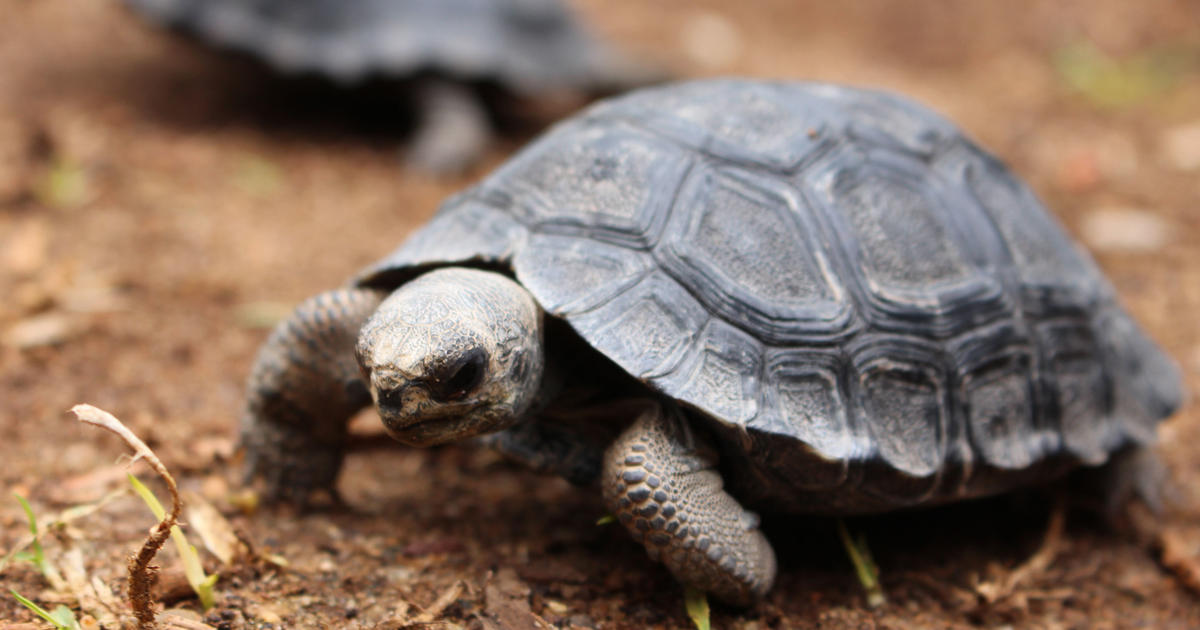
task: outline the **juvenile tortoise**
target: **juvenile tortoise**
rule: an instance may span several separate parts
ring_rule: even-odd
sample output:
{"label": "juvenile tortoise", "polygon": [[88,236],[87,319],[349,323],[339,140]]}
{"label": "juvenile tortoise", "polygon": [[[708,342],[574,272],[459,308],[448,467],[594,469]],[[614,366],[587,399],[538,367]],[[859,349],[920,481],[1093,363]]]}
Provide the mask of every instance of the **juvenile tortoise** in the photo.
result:
{"label": "juvenile tortoise", "polygon": [[1118,305],[1112,288],[1024,185],[944,119],[909,101],[880,92],[814,83],[709,80],[646,89],[601,103],[550,130],[480,184],[448,200],[428,225],[345,287],[310,298],[271,334],[253,366],[241,436],[252,476],[261,477],[271,495],[298,498],[333,484],[342,461],[348,417],[373,401],[389,434],[420,447],[478,436],[510,455],[580,483],[599,482],[607,506],[638,541],[682,582],[740,604],[769,590],[776,571],[774,554],[750,508],[833,514],[866,513],[992,494],[1053,476],[1077,465],[1096,466],[1153,442],[1157,423],[1180,405],[1181,385],[1175,367]]}
{"label": "juvenile tortoise", "polygon": [[497,84],[512,93],[527,96],[563,91],[590,92],[616,91],[657,80],[659,73],[630,61],[600,41],[558,0],[124,0],[127,4],[146,17],[223,48],[252,55],[285,74],[315,74],[346,85],[369,79],[412,79],[418,123],[410,154],[413,162],[427,169],[442,172],[458,170],[472,163],[482,152],[490,136],[490,123],[477,88]]}

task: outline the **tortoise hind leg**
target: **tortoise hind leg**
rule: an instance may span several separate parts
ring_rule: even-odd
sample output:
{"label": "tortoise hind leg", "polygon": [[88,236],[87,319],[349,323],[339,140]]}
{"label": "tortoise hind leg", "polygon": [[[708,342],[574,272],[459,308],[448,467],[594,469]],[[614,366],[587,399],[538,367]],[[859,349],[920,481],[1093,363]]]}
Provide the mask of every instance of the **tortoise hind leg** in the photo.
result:
{"label": "tortoise hind leg", "polygon": [[247,401],[240,428],[240,443],[246,454],[246,481],[262,478],[267,499],[283,499],[304,503],[314,490],[326,490],[336,497],[332,487],[342,463],[348,420],[370,402],[370,396],[360,376],[354,352],[359,329],[384,297],[376,291],[360,289],[341,289],[317,295],[300,304],[289,318],[279,324],[259,351],[247,385]]}
{"label": "tortoise hind leg", "polygon": [[664,409],[656,404],[627,429],[606,452],[601,481],[606,504],[638,542],[642,542],[651,558],[662,562],[684,585],[703,590],[728,603],[744,605],[769,591],[777,569],[774,551],[758,527],[758,516],[746,510],[724,490],[721,476],[715,471],[716,451],[694,434],[679,409]]}
{"label": "tortoise hind leg", "polygon": [[1141,445],[1131,445],[1113,454],[1107,463],[1097,469],[1083,471],[1090,479],[1092,488],[1085,488],[1085,492],[1100,493],[1105,498],[1102,502],[1106,516],[1110,523],[1120,524],[1135,501],[1141,503],[1154,515],[1161,516],[1166,509],[1176,507],[1180,500],[1178,488],[1174,487],[1169,471],[1153,447]]}
{"label": "tortoise hind leg", "polygon": [[453,174],[466,170],[481,157],[491,136],[490,123],[487,113],[478,97],[470,87],[458,83],[430,78],[422,81],[416,87],[418,126],[408,151],[407,161],[420,169],[437,174]]}

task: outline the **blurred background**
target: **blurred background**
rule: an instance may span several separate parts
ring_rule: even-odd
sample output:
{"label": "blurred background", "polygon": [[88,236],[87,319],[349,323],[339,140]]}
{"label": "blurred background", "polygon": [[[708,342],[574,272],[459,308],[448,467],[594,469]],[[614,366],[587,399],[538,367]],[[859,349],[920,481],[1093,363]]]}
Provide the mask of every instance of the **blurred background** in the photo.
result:
{"label": "blurred background", "polygon": [[[286,81],[244,58],[219,53],[147,24],[112,0],[0,0],[0,430],[0,481],[46,514],[97,498],[122,483],[118,442],[77,426],[63,412],[80,401],[116,412],[154,447],[185,484],[225,510],[236,483],[230,458],[245,372],[268,328],[298,300],[339,283],[395,246],[448,196],[486,174],[572,104],[532,101],[510,105],[512,122],[477,165],[458,176],[436,177],[408,168],[397,157],[405,132],[370,93]],[[940,111],[1015,169],[1097,259],[1134,315],[1181,365],[1192,392],[1200,388],[1200,4],[1191,0],[802,1],[798,0],[577,0],[570,3],[595,30],[621,50],[685,77],[724,75],[825,80],[897,90]],[[489,570],[508,567],[504,583],[554,627],[688,627],[677,587],[617,530],[592,526],[603,511],[596,496],[512,468],[489,455],[449,447],[431,452],[392,451],[352,457],[340,485],[353,509],[294,517],[269,511],[233,518],[255,544],[289,559],[289,568],[240,567],[219,583],[218,617],[232,629],[270,621],[292,627],[394,627],[398,606],[423,608],[461,580],[461,594],[439,614],[448,627],[468,627],[483,603]],[[1046,505],[1033,501],[864,521],[891,601],[879,611],[866,608],[852,571],[840,553],[787,544],[780,584],[766,601],[750,611],[715,610],[719,627],[1200,627],[1200,605],[1151,550],[1083,518],[1073,518],[1057,561],[1000,604],[985,606],[973,585],[1019,563],[1037,547],[1045,527]],[[1200,418],[1190,406],[1162,427],[1164,457],[1179,481],[1180,506],[1168,519],[1178,557],[1195,559],[1200,545]],[[118,587],[127,554],[149,526],[141,505],[122,498],[70,532],[90,574]],[[15,502],[0,498],[0,548],[8,549],[23,531],[24,516]],[[12,565],[0,577],[29,594],[44,588],[34,571]],[[833,529],[818,524],[804,543],[837,550]],[[12,600],[0,597],[0,620],[30,617]]]}

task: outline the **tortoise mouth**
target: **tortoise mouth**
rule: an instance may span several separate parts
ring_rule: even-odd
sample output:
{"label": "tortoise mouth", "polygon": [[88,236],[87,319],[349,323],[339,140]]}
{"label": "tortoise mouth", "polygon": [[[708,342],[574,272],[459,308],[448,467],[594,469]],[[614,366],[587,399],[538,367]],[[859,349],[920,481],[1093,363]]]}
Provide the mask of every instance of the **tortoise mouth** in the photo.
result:
{"label": "tortoise mouth", "polygon": [[452,408],[433,410],[429,404],[408,410],[382,407],[378,409],[386,431],[394,439],[410,446],[423,447],[438,445],[471,437],[487,430],[484,423],[474,418],[472,412],[477,405],[456,405]]}
{"label": "tortoise mouth", "polygon": [[411,446],[430,446],[453,440],[445,429],[445,418],[433,418],[399,426],[386,420],[384,422],[385,428],[390,436],[394,439]]}

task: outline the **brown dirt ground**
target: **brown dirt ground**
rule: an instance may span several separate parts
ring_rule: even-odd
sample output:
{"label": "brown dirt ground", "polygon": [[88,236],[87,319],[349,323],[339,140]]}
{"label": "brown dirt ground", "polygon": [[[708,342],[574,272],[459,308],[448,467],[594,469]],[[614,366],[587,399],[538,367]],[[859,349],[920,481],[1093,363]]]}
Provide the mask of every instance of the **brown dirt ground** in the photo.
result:
{"label": "brown dirt ground", "polygon": [[[286,557],[288,569],[242,562],[217,584],[219,606],[206,618],[214,626],[394,628],[462,581],[432,627],[481,626],[488,620],[515,627],[539,627],[525,606],[553,627],[686,628],[680,589],[616,528],[593,525],[603,511],[597,497],[467,449],[385,450],[351,456],[340,485],[352,509],[296,515],[284,510],[241,515],[228,503],[235,479],[229,459],[244,375],[265,330],[259,322],[307,295],[331,286],[387,250],[432,213],[440,200],[501,162],[530,132],[504,138],[478,170],[459,179],[435,181],[401,169],[395,157],[402,136],[388,122],[348,122],[366,117],[358,100],[276,82],[250,65],[206,52],[139,24],[110,0],[0,0],[0,370],[0,482],[30,499],[42,518],[121,486],[118,441],[69,419],[64,410],[83,400],[113,411],[147,439],[181,480],[225,511],[258,549]],[[684,73],[818,78],[896,88],[944,111],[1023,174],[1076,234],[1084,234],[1131,310],[1181,363],[1192,391],[1200,389],[1200,234],[1199,132],[1181,127],[1200,123],[1200,2],[1157,0],[938,2],[743,0],[585,1],[580,6],[606,34],[628,48],[671,64]],[[850,528],[867,532],[890,603],[870,611],[829,521],[771,522],[784,565],[775,591],[752,610],[714,609],[714,625],[721,628],[1200,627],[1200,603],[1142,547],[1074,509],[1059,558],[998,605],[980,606],[972,585],[1013,568],[1036,549],[1047,522],[1047,497],[1029,494],[967,506],[852,521]],[[73,523],[62,536],[83,552],[86,569],[112,588],[121,586],[125,560],[151,523],[142,505],[128,495]],[[1165,425],[1162,451],[1179,483],[1182,507],[1165,520],[1191,558],[1200,544],[1200,417],[1191,406]],[[53,599],[39,573],[19,562],[0,575],[0,581],[46,603]],[[1165,234],[1135,223],[1105,238],[1106,208],[1136,209],[1165,227]],[[1108,59],[1065,74],[1054,64],[1063,50],[1088,41]],[[15,501],[0,499],[0,549],[12,547],[25,529]],[[31,621],[32,617],[5,594],[0,600],[0,620]],[[159,558],[171,577],[179,572],[171,550]],[[1081,93],[1067,79],[1100,77]],[[68,543],[50,539],[47,549],[56,554]]]}

